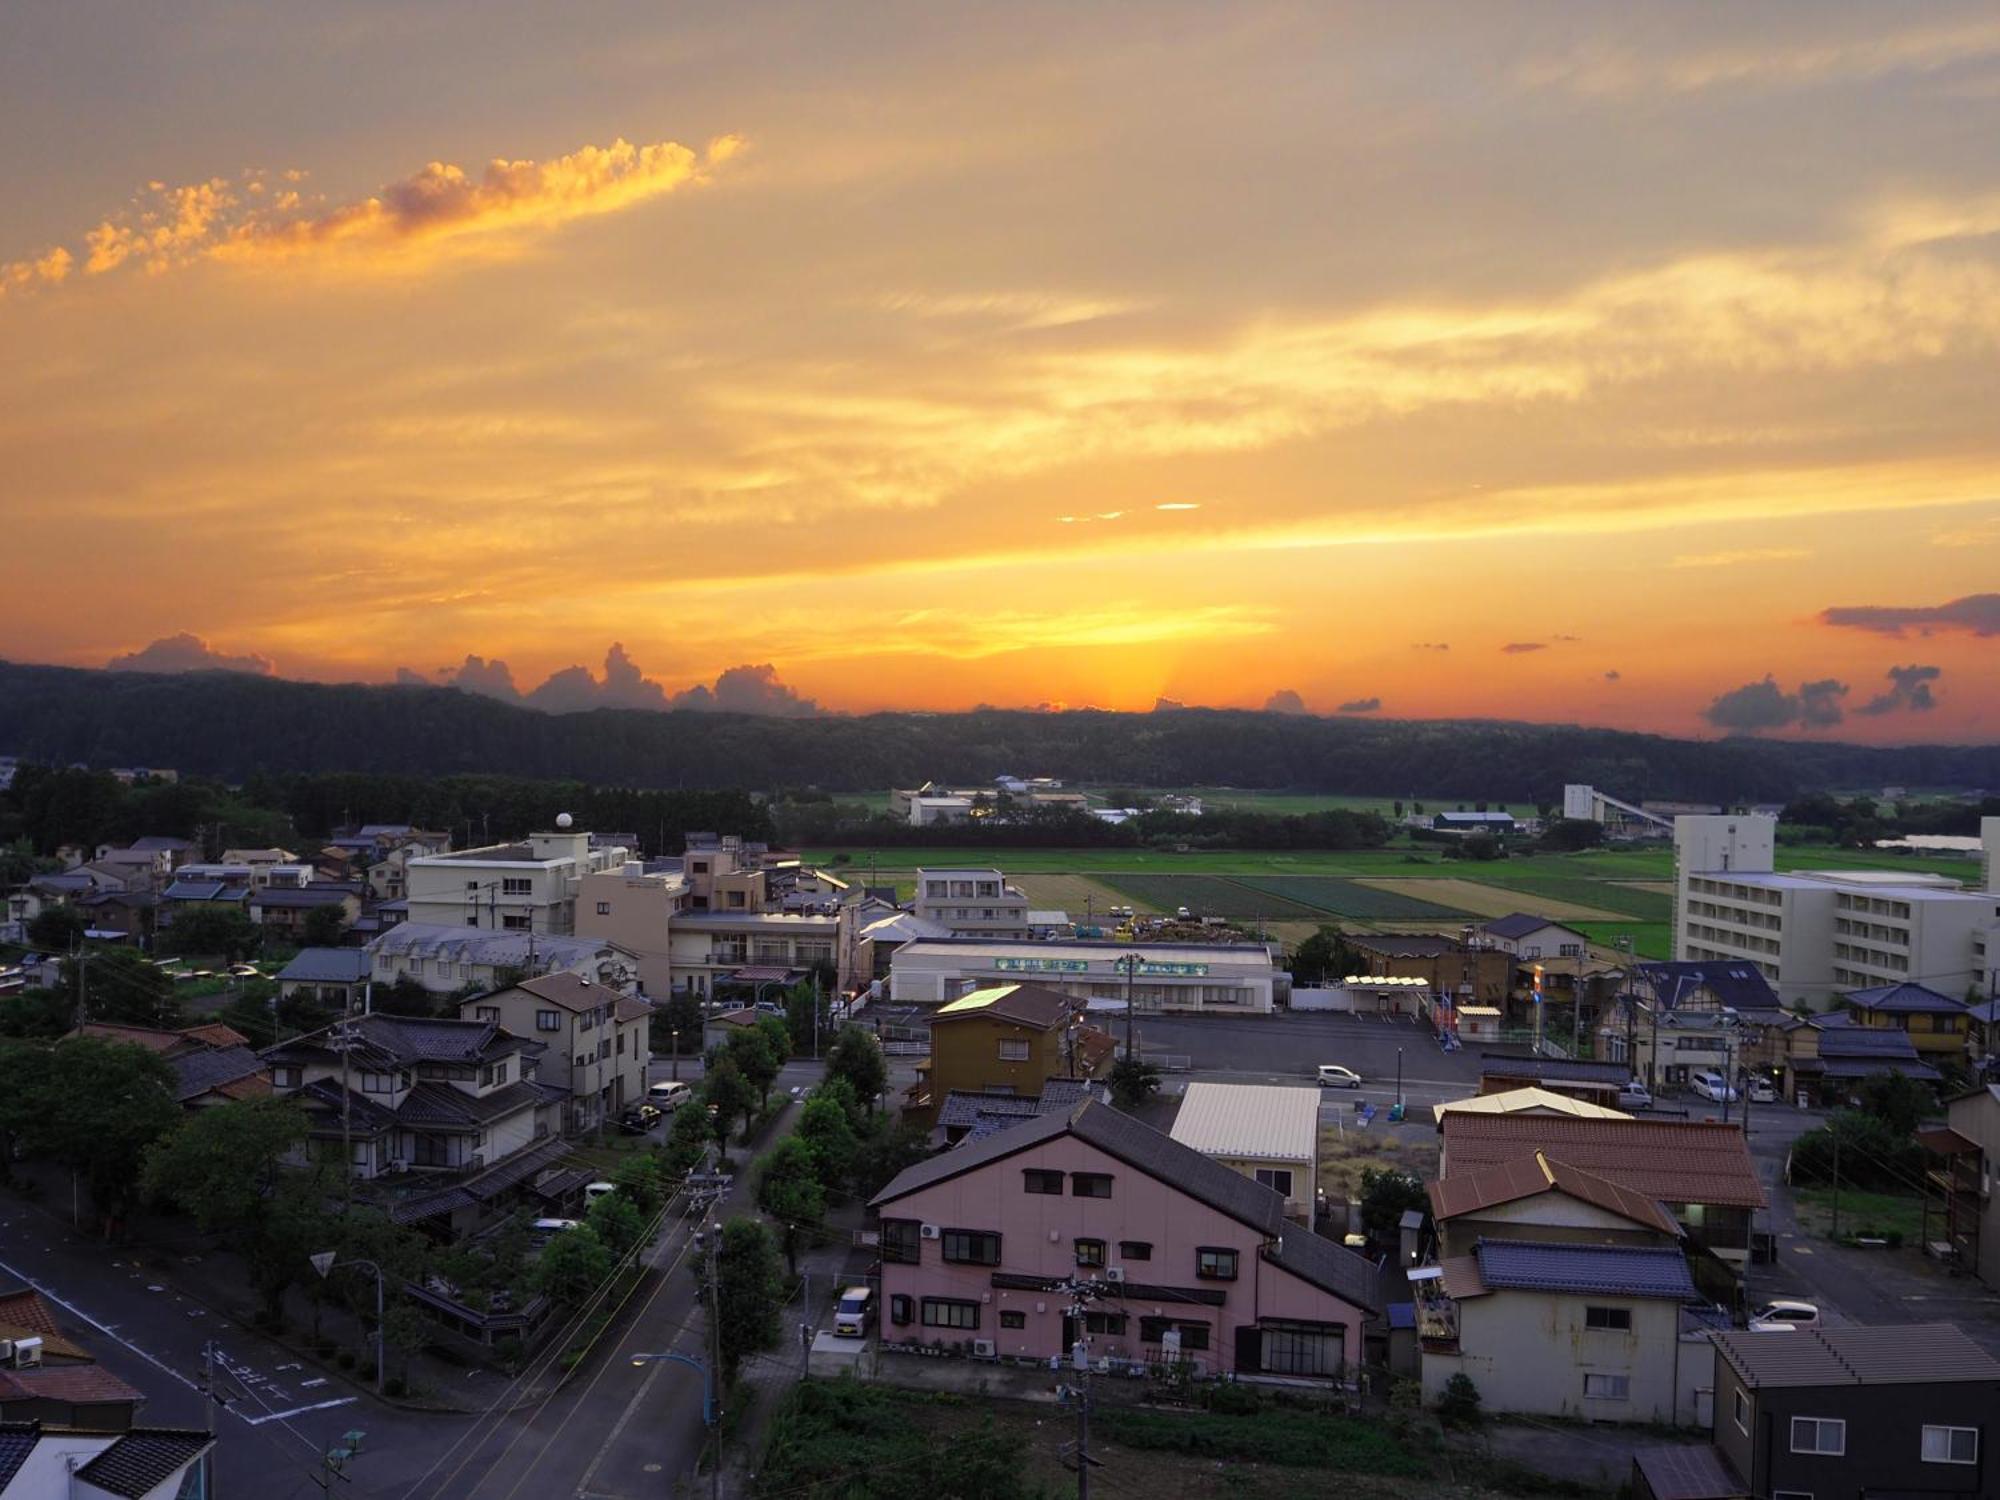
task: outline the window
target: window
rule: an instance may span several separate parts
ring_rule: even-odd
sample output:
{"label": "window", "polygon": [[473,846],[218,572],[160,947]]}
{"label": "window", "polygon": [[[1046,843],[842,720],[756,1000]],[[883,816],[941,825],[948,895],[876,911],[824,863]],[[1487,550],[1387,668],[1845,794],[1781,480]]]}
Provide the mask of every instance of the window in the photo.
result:
{"label": "window", "polygon": [[483,1086],[493,1086],[497,1084],[505,1084],[508,1080],[510,1064],[507,1060],[483,1067],[481,1080]]}
{"label": "window", "polygon": [[1205,1350],[1209,1347],[1209,1326],[1205,1323],[1180,1321],[1173,1318],[1145,1316],[1140,1318],[1140,1338],[1142,1343],[1160,1344],[1165,1331],[1177,1327],[1181,1335],[1182,1352]]}
{"label": "window", "polygon": [[1001,1237],[998,1233],[957,1229],[944,1229],[941,1238],[941,1255],[946,1262],[985,1265],[999,1265],[1001,1257]]}
{"label": "window", "polygon": [[1084,1198],[1108,1199],[1112,1197],[1112,1177],[1108,1174],[1078,1172],[1071,1174],[1071,1191],[1074,1196]]}
{"label": "window", "polygon": [[1922,1429],[1921,1457],[1923,1462],[1972,1465],[1978,1462],[1978,1428],[1926,1425]]}
{"label": "window", "polygon": [[1235,1280],[1238,1274],[1238,1252],[1232,1249],[1209,1247],[1202,1247],[1197,1250],[1196,1276],[1203,1279]]}
{"label": "window", "polygon": [[1629,1377],[1622,1375],[1596,1374],[1586,1373],[1583,1378],[1583,1394],[1586,1399],[1611,1400],[1625,1400],[1629,1398]]}
{"label": "window", "polygon": [[300,1080],[300,1070],[294,1067],[280,1066],[272,1069],[272,1078],[274,1087],[287,1089],[297,1087]]}
{"label": "window", "polygon": [[475,914],[467,916],[465,920],[466,925],[476,927],[480,926],[480,918]]}
{"label": "window", "polygon": [[1793,1453],[1843,1456],[1845,1452],[1845,1420],[1806,1417],[1793,1417],[1791,1424],[1790,1448]]}
{"label": "window", "polygon": [[1004,1310],[999,1313],[999,1324],[1002,1329],[1011,1330],[1020,1330],[1025,1328],[1026,1314],[1022,1311],[1014,1311]]}
{"label": "window", "polygon": [[537,1011],[536,1018],[536,1027],[537,1031],[553,1032],[560,1029],[559,1011],[552,1009],[542,1009]]}
{"label": "window", "polygon": [[1772,1490],[1771,1495],[1771,1500],[1814,1500],[1813,1492],[1784,1489],[1786,1490]]}
{"label": "window", "polygon": [[1586,1306],[1586,1329],[1629,1332],[1632,1326],[1631,1310],[1626,1308]]}
{"label": "window", "polygon": [[1750,1430],[1749,1422],[1750,1408],[1746,1393],[1739,1387],[1733,1394],[1733,1418],[1740,1431],[1747,1436]]}
{"label": "window", "polygon": [[627,1035],[622,1031],[617,1036],[616,1053],[622,1057],[626,1051]]}
{"label": "window", "polygon": [[980,1304],[971,1301],[925,1297],[921,1304],[921,1322],[923,1326],[977,1331],[979,1325]]}
{"label": "window", "polygon": [[611,1041],[608,1037],[600,1040],[597,1055],[600,1060],[608,1059],[611,1054]]}
{"label": "window", "polygon": [[998,1043],[998,1056],[1001,1061],[1028,1061],[1030,1056],[1030,1047],[1027,1039],[1011,1038],[1001,1038]]}
{"label": "window", "polygon": [[919,1264],[921,1256],[920,1224],[915,1220],[882,1219],[880,1226],[880,1245],[881,1259],[886,1263]]}
{"label": "window", "polygon": [[900,1326],[907,1326],[912,1320],[912,1298],[905,1294],[895,1294],[889,1298],[891,1323]]}
{"label": "window", "polygon": [[1119,1241],[1119,1252],[1121,1260],[1130,1261],[1149,1261],[1152,1257],[1152,1246],[1150,1242],[1127,1241]]}
{"label": "window", "polygon": [[611,904],[607,901],[598,901],[596,904],[596,914],[602,916],[606,916],[610,915],[611,909]]}
{"label": "window", "polygon": [[1064,1189],[1064,1175],[1061,1171],[1033,1169],[1028,1169],[1023,1172],[1024,1191],[1030,1194],[1061,1195]]}
{"label": "window", "polygon": [[1290,1169],[1278,1169],[1260,1168],[1255,1170],[1254,1176],[1257,1182],[1289,1198],[1292,1192],[1293,1174]]}
{"label": "window", "polygon": [[505,877],[502,881],[502,894],[512,896],[525,896],[533,893],[533,882],[531,878],[517,877]]}
{"label": "window", "polygon": [[531,924],[531,917],[526,913],[518,914],[509,913],[502,916],[502,927],[507,930],[528,930]]}
{"label": "window", "polygon": [[498,1022],[500,1018],[499,1008],[490,1006],[480,1006],[475,1008],[475,1019],[484,1022]]}
{"label": "window", "polygon": [[1126,1334],[1127,1314],[1091,1311],[1085,1314],[1085,1328],[1088,1333],[1101,1335],[1122,1337]]}
{"label": "window", "polygon": [[394,1080],[391,1074],[371,1071],[362,1073],[363,1091],[368,1093],[394,1092]]}
{"label": "window", "polygon": [[1089,1238],[1079,1238],[1074,1241],[1075,1263],[1080,1266],[1101,1267],[1106,1263],[1106,1243],[1103,1239]]}
{"label": "window", "polygon": [[1317,1377],[1334,1376],[1340,1374],[1344,1361],[1344,1332],[1340,1327],[1286,1320],[1265,1320],[1262,1324],[1262,1370],[1270,1373]]}

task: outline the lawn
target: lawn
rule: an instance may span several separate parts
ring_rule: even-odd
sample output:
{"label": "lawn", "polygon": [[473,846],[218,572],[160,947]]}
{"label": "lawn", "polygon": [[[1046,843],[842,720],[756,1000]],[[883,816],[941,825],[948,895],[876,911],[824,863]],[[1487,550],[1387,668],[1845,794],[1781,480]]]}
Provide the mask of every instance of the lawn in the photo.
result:
{"label": "lawn", "polygon": [[[1924,1228],[1923,1201],[1919,1196],[1856,1191],[1843,1187],[1839,1201],[1839,1223],[1842,1236],[1878,1237],[1897,1234],[1904,1246],[1920,1247]],[[1833,1213],[1833,1191],[1831,1187],[1800,1187],[1792,1190],[1796,1212],[1802,1228],[1819,1237],[1831,1237]]]}
{"label": "lawn", "polygon": [[1570,923],[1594,944],[1607,949],[1616,947],[1620,937],[1630,935],[1635,955],[1642,959],[1666,960],[1672,957],[1672,931],[1670,922],[1649,923],[1641,922],[1585,922]]}

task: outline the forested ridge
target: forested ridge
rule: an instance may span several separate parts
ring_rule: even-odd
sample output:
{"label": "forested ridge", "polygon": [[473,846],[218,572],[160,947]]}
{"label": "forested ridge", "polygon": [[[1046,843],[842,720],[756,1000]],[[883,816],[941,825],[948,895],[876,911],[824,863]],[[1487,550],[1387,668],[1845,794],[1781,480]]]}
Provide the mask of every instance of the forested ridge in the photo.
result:
{"label": "forested ridge", "polygon": [[1572,726],[1486,721],[1350,720],[1229,710],[911,713],[776,719],[710,712],[545,714],[451,689],[301,682],[229,673],[150,675],[0,663],[0,752],[50,764],[151,765],[239,781],[262,774],[339,771],[421,776],[480,773],[630,787],[871,790],[938,780],[980,783],[1005,773],[1154,788],[1198,785],[1557,802],[1564,782],[1583,781],[1628,798],[1782,801],[1813,790],[1894,785],[1971,788],[2000,786],[2000,745],[1869,748],[1837,743],[1735,739],[1707,742]]}

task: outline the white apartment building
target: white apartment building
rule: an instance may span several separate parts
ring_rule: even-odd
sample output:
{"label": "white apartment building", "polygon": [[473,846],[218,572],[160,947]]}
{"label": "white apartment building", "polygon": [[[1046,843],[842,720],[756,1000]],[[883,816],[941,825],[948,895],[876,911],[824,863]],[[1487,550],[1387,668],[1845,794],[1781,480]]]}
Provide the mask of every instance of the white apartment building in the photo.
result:
{"label": "white apartment building", "polygon": [[996,868],[921,868],[917,871],[914,908],[916,916],[949,929],[954,935],[1028,940],[1032,935],[1028,914],[1028,900],[1019,888],[1008,884],[1002,871]]}
{"label": "white apartment building", "polygon": [[404,870],[411,924],[468,927],[491,931],[574,934],[576,903],[580,883],[587,874],[623,867],[633,853],[622,846],[596,847],[590,834],[560,826],[554,831],[532,834],[529,840],[407,859]]}
{"label": "white apartment building", "polygon": [[1948,877],[1907,870],[1774,871],[1775,821],[1764,815],[1713,815],[1676,819],[1675,959],[1753,963],[1786,1003],[1825,1009],[1843,991],[1902,982],[1917,982],[1951,995],[2000,993],[2000,893],[1993,888],[1993,850],[2000,845],[2000,819],[1983,820],[1988,890],[1970,891]]}
{"label": "white apartment building", "polygon": [[891,962],[890,991],[896,1003],[941,1004],[985,984],[1025,981],[1077,997],[1113,1013],[1122,1008],[1127,993],[1126,956],[1136,955],[1131,994],[1140,1011],[1215,1012],[1264,1015],[1273,1009],[1280,976],[1268,948],[1260,944],[1155,944],[1086,941],[1047,942],[970,938],[910,940],[897,950]]}

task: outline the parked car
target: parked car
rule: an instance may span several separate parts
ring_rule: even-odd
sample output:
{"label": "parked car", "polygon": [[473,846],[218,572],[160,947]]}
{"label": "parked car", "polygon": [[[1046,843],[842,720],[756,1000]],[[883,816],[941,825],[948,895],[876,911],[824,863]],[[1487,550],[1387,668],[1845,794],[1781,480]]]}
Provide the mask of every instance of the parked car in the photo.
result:
{"label": "parked car", "polygon": [[1177,907],[1176,915],[1177,919],[1185,921],[1190,919],[1192,915],[1190,908],[1184,905]]}
{"label": "parked car", "polygon": [[1342,1065],[1328,1063],[1319,1065],[1317,1069],[1317,1083],[1323,1087],[1358,1088],[1362,1086],[1362,1077],[1355,1071]]}
{"label": "parked car", "polygon": [[1748,1085],[1748,1096],[1753,1102],[1774,1104],[1779,1102],[1779,1095],[1773,1083],[1767,1077],[1755,1076],[1750,1079]]}
{"label": "parked car", "polygon": [[617,1121],[619,1129],[626,1134],[642,1135],[651,1131],[663,1118],[663,1112],[651,1104],[641,1103],[630,1106],[622,1112]]}
{"label": "parked car", "polygon": [[1750,1331],[1804,1330],[1816,1328],[1820,1325],[1820,1312],[1815,1304],[1797,1300],[1779,1299],[1768,1303],[1751,1317],[1748,1324]]}
{"label": "parked car", "polygon": [[530,1226],[530,1234],[539,1240],[545,1241],[557,1235],[580,1227],[580,1221],[575,1219],[550,1217],[536,1219]]}
{"label": "parked car", "polygon": [[647,1103],[665,1113],[672,1113],[691,1096],[692,1090],[688,1083],[677,1081],[661,1081],[653,1084],[648,1088]]}
{"label": "parked car", "polygon": [[1616,1100],[1616,1108],[1627,1112],[1648,1110],[1652,1107],[1653,1101],[1650,1092],[1642,1082],[1634,1078],[1621,1088]]}
{"label": "parked car", "polygon": [[842,1293],[836,1307],[833,1331],[839,1337],[865,1337],[875,1315],[875,1301],[872,1289],[864,1285],[856,1285],[848,1288]]}
{"label": "parked car", "polygon": [[253,964],[247,963],[238,963],[230,966],[228,973],[233,977],[242,978],[263,978],[261,971]]}
{"label": "parked car", "polygon": [[1697,1070],[1690,1075],[1690,1086],[1693,1092],[1699,1096],[1717,1102],[1735,1102],[1740,1096],[1738,1090],[1729,1085],[1720,1072],[1713,1070]]}
{"label": "parked car", "polygon": [[617,1186],[614,1182],[600,1180],[586,1184],[583,1190],[583,1198],[586,1209],[601,1198],[617,1192]]}

